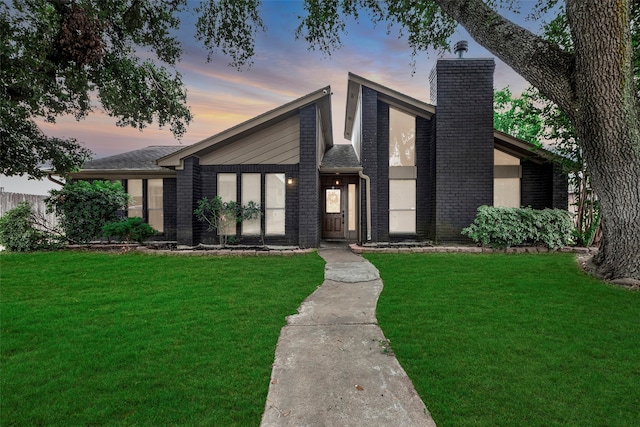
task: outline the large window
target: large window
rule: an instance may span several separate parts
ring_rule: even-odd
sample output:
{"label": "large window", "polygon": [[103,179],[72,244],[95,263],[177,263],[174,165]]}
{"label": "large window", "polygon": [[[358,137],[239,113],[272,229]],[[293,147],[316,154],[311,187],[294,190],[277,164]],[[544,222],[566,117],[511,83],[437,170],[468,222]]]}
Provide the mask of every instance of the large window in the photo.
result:
{"label": "large window", "polygon": [[164,218],[163,209],[163,179],[149,179],[147,182],[147,191],[148,201],[147,206],[148,222],[150,226],[159,231],[163,231]]}
{"label": "large window", "polygon": [[126,183],[127,192],[131,197],[128,208],[127,217],[140,217],[153,228],[160,232],[164,232],[163,194],[163,179],[128,179]]}
{"label": "large window", "polygon": [[389,202],[390,206],[389,213],[389,229],[390,233],[416,233],[416,180],[390,180],[389,185]]}
{"label": "large window", "polygon": [[[250,201],[260,205],[261,197],[261,175],[258,173],[244,173],[242,176],[242,180],[241,184],[242,188],[242,204],[247,205]],[[261,229],[261,219],[259,218],[243,221],[241,225],[243,235],[260,235]]]}
{"label": "large window", "polygon": [[127,217],[139,217],[144,218],[144,210],[143,179],[129,179],[127,182],[127,192],[130,196]]}
{"label": "large window", "polygon": [[416,178],[415,143],[415,129],[416,117],[394,108],[389,108],[389,232],[397,234],[410,234],[416,232]]}
{"label": "large window", "polygon": [[[232,173],[219,173],[217,176],[217,194],[223,202],[237,201],[237,195],[236,174]],[[218,231],[222,235],[236,235],[236,226],[237,224],[234,219],[229,219],[228,221],[220,223],[222,224]]]}
{"label": "large window", "polygon": [[273,173],[271,174],[266,174],[265,181],[266,190],[265,199],[266,203],[265,210],[265,234],[270,235],[281,235],[285,234],[285,173]]}
{"label": "large window", "polygon": [[389,108],[389,167],[402,167],[415,166],[415,117],[394,108]]}

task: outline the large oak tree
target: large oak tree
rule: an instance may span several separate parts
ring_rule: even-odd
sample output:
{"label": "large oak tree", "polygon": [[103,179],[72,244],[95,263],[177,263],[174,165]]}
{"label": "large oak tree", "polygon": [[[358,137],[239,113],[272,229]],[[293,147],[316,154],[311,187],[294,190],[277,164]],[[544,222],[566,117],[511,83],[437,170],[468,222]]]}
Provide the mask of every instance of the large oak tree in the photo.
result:
{"label": "large oak tree", "polygon": [[[475,40],[515,70],[566,113],[576,130],[601,203],[604,236],[596,261],[600,273],[607,278],[640,278],[640,109],[633,68],[638,65],[631,36],[631,8],[638,0],[537,0],[537,17],[562,4],[565,9],[573,45],[573,52],[507,20],[500,12],[518,5],[516,0],[384,0],[307,0],[298,35],[315,47],[329,52],[340,45],[340,37],[349,16],[358,16],[368,9],[371,19],[399,25],[417,53],[432,47],[446,49],[457,24],[462,25]],[[14,0],[12,8],[0,4],[0,50],[2,93],[0,108],[2,147],[2,172],[38,174],[33,167],[34,152],[43,158],[56,142],[41,134],[32,120],[38,116],[53,121],[58,114],[75,114],[79,119],[91,111],[90,93],[96,93],[105,110],[119,119],[119,124],[143,127],[155,120],[161,124],[170,123],[175,134],[180,135],[190,120],[180,75],[171,68],[180,55],[180,46],[170,33],[179,23],[179,11],[187,4],[186,0]],[[255,32],[263,27],[259,15],[260,0],[202,0],[198,9],[197,36],[209,50],[227,53],[235,66],[243,66],[253,55]],[[62,167],[77,164],[84,154],[76,149],[59,152]],[[142,60],[137,55],[146,49],[155,55],[154,60]],[[46,149],[37,151],[29,142],[32,137]]]}

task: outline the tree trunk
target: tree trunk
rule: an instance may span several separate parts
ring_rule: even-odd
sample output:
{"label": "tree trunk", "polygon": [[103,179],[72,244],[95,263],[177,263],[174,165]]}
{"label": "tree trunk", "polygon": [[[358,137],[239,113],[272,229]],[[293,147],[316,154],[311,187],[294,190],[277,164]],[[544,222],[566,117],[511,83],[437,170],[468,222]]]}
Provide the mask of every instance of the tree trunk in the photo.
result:
{"label": "tree trunk", "polygon": [[581,106],[576,113],[575,125],[591,175],[593,187],[600,200],[603,222],[603,240],[595,262],[604,277],[614,279],[628,277],[640,279],[640,126],[638,102],[633,76],[631,35],[629,21],[629,7],[627,2],[592,0],[568,0],[567,12],[575,48],[575,79],[577,102]]}
{"label": "tree trunk", "polygon": [[603,229],[603,240],[595,261],[601,275],[608,279],[633,278],[640,280],[640,125],[637,93],[633,79],[629,0],[567,0],[567,14],[574,43],[575,54],[569,54],[539,37],[503,18],[480,0],[434,0],[447,13],[463,26],[474,39],[510,66],[561,108],[572,121],[582,145],[583,153],[591,172],[592,184],[600,201]]}

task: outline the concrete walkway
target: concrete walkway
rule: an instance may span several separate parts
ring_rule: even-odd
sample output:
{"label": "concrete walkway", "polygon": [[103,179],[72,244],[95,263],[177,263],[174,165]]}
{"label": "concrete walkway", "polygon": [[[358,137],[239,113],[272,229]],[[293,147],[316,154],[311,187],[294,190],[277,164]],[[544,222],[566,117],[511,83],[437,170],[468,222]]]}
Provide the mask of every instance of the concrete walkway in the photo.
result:
{"label": "concrete walkway", "polygon": [[368,426],[436,426],[416,390],[393,354],[385,351],[386,339],[378,326],[375,314],[376,303],[383,286],[376,268],[358,255],[353,254],[345,244],[322,243],[318,253],[326,262],[324,283],[302,303],[297,315],[289,316],[278,341],[267,400],[261,426]]}

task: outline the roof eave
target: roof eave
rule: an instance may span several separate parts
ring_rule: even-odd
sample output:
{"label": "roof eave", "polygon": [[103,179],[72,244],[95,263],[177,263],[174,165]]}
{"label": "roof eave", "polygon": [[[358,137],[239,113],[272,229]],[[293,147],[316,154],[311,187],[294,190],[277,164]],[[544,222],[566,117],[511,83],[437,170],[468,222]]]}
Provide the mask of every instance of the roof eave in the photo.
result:
{"label": "roof eave", "polygon": [[418,116],[429,119],[436,113],[436,106],[424,102],[401,93],[397,91],[349,72],[348,75],[347,104],[345,114],[345,120],[344,137],[349,140],[351,139],[351,131],[353,127],[361,86],[365,86],[375,90],[378,94],[379,99],[393,106],[410,112]]}
{"label": "roof eave", "polygon": [[70,173],[72,179],[96,179],[100,178],[105,179],[138,179],[161,178],[172,178],[176,176],[176,171],[169,169],[154,169],[150,170],[140,169],[87,169]]}
{"label": "roof eave", "polygon": [[[330,101],[331,89],[329,85],[323,88],[288,103],[264,113],[196,143],[188,146],[174,153],[156,160],[156,165],[164,167],[180,167],[183,159],[193,155],[197,156],[202,151],[212,146],[228,139],[251,133],[270,123],[288,115],[295,114],[299,109],[325,98],[329,101],[327,103],[321,102],[320,106],[329,113],[322,115],[323,121],[327,128],[325,131],[325,139],[331,141],[332,128],[330,123],[331,119]],[[324,122],[327,121],[328,125]]]}
{"label": "roof eave", "polygon": [[364,170],[362,167],[323,167],[322,165],[319,169],[321,173],[334,174],[347,174],[354,173],[354,174]]}

